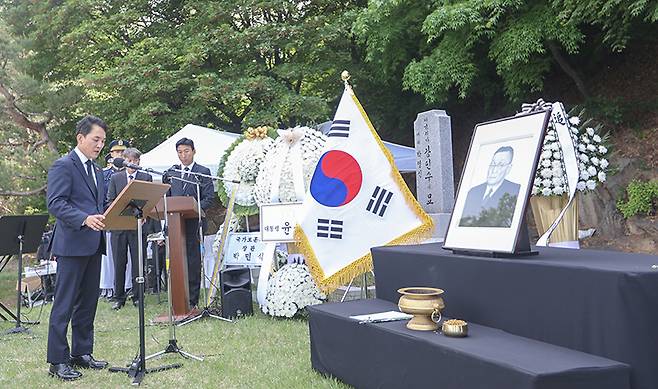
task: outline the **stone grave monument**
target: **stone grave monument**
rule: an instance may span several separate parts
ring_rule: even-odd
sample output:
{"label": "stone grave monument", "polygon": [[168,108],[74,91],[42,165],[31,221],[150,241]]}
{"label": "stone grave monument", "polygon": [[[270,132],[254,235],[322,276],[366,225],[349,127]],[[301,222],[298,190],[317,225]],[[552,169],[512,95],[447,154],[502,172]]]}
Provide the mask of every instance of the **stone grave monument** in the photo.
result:
{"label": "stone grave monument", "polygon": [[425,211],[433,218],[435,225],[433,240],[443,241],[446,234],[454,204],[454,184],[451,127],[451,120],[444,110],[431,110],[418,114],[414,124],[414,132],[416,156],[416,181],[417,199]]}

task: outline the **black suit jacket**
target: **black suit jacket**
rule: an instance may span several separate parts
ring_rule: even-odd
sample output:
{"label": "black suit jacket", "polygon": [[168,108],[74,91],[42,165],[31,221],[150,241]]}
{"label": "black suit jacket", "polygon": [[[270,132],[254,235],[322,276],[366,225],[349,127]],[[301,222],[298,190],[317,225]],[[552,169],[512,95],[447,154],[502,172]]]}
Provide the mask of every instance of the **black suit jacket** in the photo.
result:
{"label": "black suit jacket", "polygon": [[94,255],[100,247],[101,252],[105,253],[105,233],[101,231],[95,231],[82,224],[89,215],[102,214],[106,208],[104,182],[101,170],[94,162],[93,167],[97,185],[97,189],[93,188],[90,182],[85,167],[74,150],[67,155],[54,162],[48,173],[47,202],[49,212],[56,217],[56,224],[51,244],[52,254],[56,256],[87,256]]}
{"label": "black suit jacket", "polygon": [[[125,170],[121,170],[114,173],[109,180],[109,187],[107,193],[107,200],[108,204],[114,201],[118,195],[128,184],[128,178]],[[143,234],[147,234],[159,231],[161,230],[160,223],[157,221],[150,218],[147,218],[146,222],[142,230]],[[136,171],[134,180],[152,182],[152,175],[140,171]]]}
{"label": "black suit jacket", "polygon": [[[213,200],[215,196],[213,184],[211,179],[207,177],[199,177],[195,178],[200,181],[200,204],[202,209],[206,210],[211,207]],[[190,196],[196,198],[197,194],[196,189],[196,185],[185,183],[172,177],[170,184],[172,184],[167,196]],[[191,170],[191,171],[208,175],[212,175],[209,169],[195,162]],[[181,173],[177,172],[173,172],[168,176],[181,178]],[[181,165],[175,165],[175,169],[181,169]],[[194,176],[191,176],[190,181],[195,181]]]}
{"label": "black suit jacket", "polygon": [[[483,199],[487,186],[486,182],[469,189],[462,213],[460,222],[460,226],[495,227],[510,227],[513,214],[515,208],[500,208],[502,199],[506,194],[515,204],[519,193],[520,185],[504,179],[498,189],[485,201]],[[498,211],[494,219],[488,219],[482,216],[487,212]]]}

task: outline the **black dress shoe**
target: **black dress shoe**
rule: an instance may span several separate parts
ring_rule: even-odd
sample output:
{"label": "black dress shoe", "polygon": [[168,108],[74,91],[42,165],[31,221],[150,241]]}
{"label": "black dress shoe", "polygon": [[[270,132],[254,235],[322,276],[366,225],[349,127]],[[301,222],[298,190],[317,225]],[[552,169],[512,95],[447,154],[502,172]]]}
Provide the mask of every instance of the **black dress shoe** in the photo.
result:
{"label": "black dress shoe", "polygon": [[119,301],[115,301],[112,305],[112,309],[117,310],[118,310],[124,306],[125,304],[125,302]]}
{"label": "black dress shoe", "polygon": [[86,355],[71,357],[71,365],[83,368],[98,369],[103,369],[108,366],[108,362],[104,361],[96,360],[89,354]]}
{"label": "black dress shoe", "polygon": [[70,364],[64,363],[59,364],[51,364],[49,370],[49,374],[62,380],[68,381],[75,380],[83,376],[79,371],[74,370]]}

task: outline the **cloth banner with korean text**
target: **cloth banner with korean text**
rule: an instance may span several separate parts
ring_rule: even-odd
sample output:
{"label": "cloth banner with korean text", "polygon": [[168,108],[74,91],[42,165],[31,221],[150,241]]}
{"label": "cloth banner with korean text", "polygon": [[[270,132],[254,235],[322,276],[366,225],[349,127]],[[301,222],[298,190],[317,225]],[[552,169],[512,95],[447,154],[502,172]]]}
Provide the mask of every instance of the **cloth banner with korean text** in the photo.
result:
{"label": "cloth banner with korean text", "polygon": [[423,210],[407,187],[395,165],[392,156],[382,142],[350,86],[346,85],[329,132],[327,146],[316,167],[312,177],[309,190],[305,196],[295,233],[295,237],[316,282],[321,289],[328,292],[349,281],[359,274],[372,270],[372,260],[370,249],[377,246],[419,242],[430,236],[434,221]]}

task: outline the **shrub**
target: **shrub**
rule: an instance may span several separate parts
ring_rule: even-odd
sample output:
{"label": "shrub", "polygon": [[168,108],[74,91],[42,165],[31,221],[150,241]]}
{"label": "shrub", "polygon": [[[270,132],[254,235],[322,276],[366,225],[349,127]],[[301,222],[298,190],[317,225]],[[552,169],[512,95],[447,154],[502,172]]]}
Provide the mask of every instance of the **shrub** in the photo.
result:
{"label": "shrub", "polygon": [[647,215],[654,214],[658,205],[658,180],[654,180],[643,182],[638,180],[634,180],[628,185],[626,190],[627,194],[627,201],[623,201],[620,199],[617,203],[618,209],[626,219],[637,214],[642,214]]}

